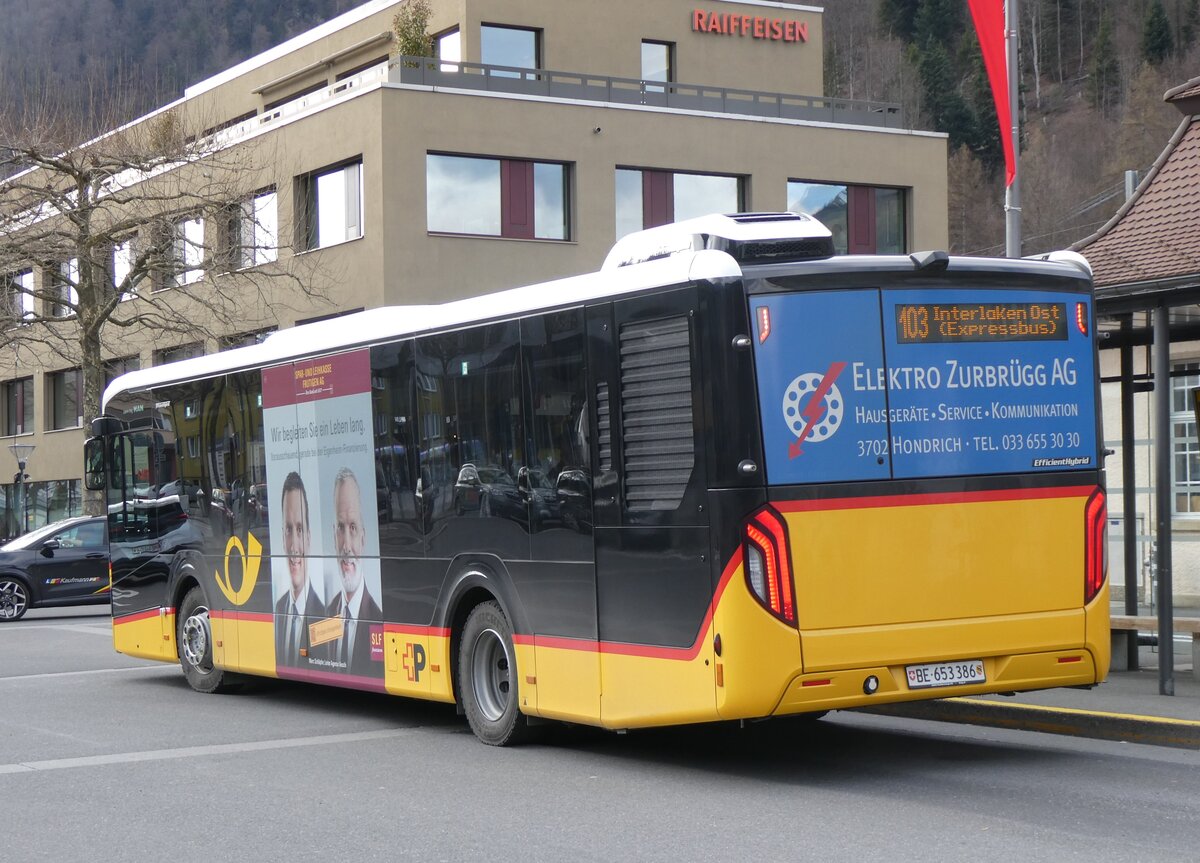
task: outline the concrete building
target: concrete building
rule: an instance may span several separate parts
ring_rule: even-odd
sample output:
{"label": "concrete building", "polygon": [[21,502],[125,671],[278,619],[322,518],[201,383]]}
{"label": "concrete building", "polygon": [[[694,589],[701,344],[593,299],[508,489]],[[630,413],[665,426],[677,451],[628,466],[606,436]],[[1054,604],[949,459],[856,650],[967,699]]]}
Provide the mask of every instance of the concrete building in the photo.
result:
{"label": "concrete building", "polygon": [[[234,204],[253,216],[251,251],[221,272],[198,266],[153,289],[204,316],[206,290],[238,291],[249,274],[304,263],[311,290],[245,288],[234,320],[213,321],[203,337],[153,331],[105,332],[105,355],[113,373],[238,344],[262,332],[333,314],[385,305],[440,302],[596,269],[616,238],[632,230],[710,212],[799,209],[817,215],[833,229],[839,250],[862,253],[947,247],[946,136],[907,128],[897,105],[824,98],[822,9],[766,0],[661,0],[651,7],[631,0],[432,0],[435,60],[397,58],[392,21],[402,3],[375,0],[189,88],[181,99],[135,122],[136,126],[184,115],[220,153],[253,152],[257,160]],[[83,432],[77,355],[33,343],[0,356],[0,447],[32,443],[25,518],[15,516],[12,483],[0,489],[8,533],[78,511]],[[2,275],[18,317],[33,288],[47,285],[57,265],[31,261]],[[177,224],[176,240],[197,247],[216,246],[227,229],[201,212]],[[110,268],[119,283],[125,247],[117,247]],[[149,303],[149,285],[127,301]],[[203,183],[191,167],[179,182]]]}

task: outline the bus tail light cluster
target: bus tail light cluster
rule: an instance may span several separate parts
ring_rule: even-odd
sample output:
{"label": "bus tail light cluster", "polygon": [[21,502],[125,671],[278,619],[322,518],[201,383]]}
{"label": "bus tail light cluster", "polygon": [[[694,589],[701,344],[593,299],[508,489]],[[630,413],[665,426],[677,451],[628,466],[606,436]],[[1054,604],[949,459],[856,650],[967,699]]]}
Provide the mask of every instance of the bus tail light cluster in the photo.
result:
{"label": "bus tail light cluster", "polygon": [[1089,498],[1085,507],[1085,603],[1090,602],[1099,592],[1103,585],[1106,576],[1107,530],[1106,498],[1103,490],[1097,489]]}
{"label": "bus tail light cluster", "polygon": [[764,507],[747,520],[743,532],[744,557],[747,582],[752,592],[768,611],[789,625],[796,625],[794,593],[786,526],[780,514],[770,507]]}

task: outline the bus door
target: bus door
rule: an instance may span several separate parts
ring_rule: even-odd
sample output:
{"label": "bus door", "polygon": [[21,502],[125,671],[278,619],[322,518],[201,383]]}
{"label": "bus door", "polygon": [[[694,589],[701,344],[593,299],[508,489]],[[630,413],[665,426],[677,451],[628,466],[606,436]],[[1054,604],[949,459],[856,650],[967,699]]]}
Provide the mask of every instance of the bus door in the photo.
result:
{"label": "bus door", "polygon": [[107,508],[115,647],[123,653],[155,659],[173,657],[174,618],[169,609],[167,595],[168,568],[164,561],[162,544],[155,530],[153,517],[154,485],[160,460],[161,433],[151,426],[130,430],[107,438],[108,454]]}
{"label": "bus door", "polygon": [[635,717],[653,715],[665,723],[711,718],[715,709],[711,640],[707,634],[712,595],[703,431],[709,425],[701,395],[703,375],[697,338],[699,294],[693,286],[654,296],[633,298],[589,309],[589,364],[594,392],[595,526],[598,627],[601,658],[601,723],[620,728]]}

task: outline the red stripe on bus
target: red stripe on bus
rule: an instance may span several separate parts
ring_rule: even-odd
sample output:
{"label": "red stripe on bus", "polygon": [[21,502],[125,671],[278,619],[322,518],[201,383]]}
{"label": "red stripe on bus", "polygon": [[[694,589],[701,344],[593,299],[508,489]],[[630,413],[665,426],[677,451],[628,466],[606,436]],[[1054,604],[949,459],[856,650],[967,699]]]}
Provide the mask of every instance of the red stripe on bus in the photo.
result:
{"label": "red stripe on bus", "polygon": [[423,636],[448,638],[451,634],[450,630],[446,628],[416,625],[391,623],[384,623],[384,633],[414,635]]}
{"label": "red stripe on bus", "polygon": [[252,622],[269,623],[274,623],[274,614],[270,613],[259,613],[238,611],[210,610],[209,615],[215,619]]}
{"label": "red stripe on bus", "polygon": [[167,614],[175,613],[173,608],[162,609],[156,608],[112,618],[114,626],[132,623],[152,618],[156,618],[165,612]]}
{"label": "red stripe on bus", "polygon": [[593,652],[615,655],[623,655],[684,661],[690,661],[698,657],[703,641],[712,622],[714,609],[718,604],[729,581],[742,564],[742,552],[740,547],[725,566],[712,601],[693,644],[688,647],[672,647],[598,641],[583,639],[525,634],[513,634],[514,642],[521,645]]}
{"label": "red stripe on bus", "polygon": [[1050,499],[1056,499],[1087,496],[1094,490],[1094,486],[994,490],[973,492],[955,492],[839,498],[801,501],[771,502],[781,512],[807,512],[892,507]]}

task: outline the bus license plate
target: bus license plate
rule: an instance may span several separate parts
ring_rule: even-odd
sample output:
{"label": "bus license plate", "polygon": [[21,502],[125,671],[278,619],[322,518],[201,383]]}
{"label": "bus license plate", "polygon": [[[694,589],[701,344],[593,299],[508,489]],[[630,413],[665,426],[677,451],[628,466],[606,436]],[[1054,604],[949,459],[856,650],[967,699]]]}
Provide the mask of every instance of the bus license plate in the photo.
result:
{"label": "bus license plate", "polygon": [[905,667],[909,689],[916,689],[970,684],[987,682],[982,660],[963,661],[914,665]]}

